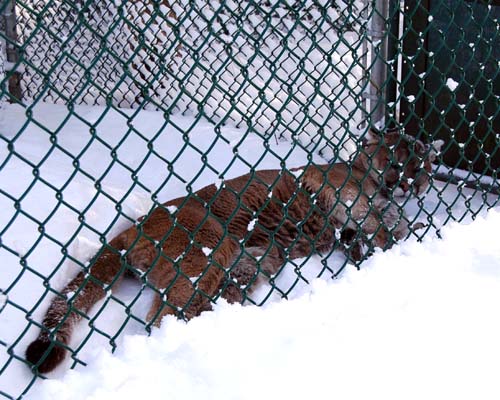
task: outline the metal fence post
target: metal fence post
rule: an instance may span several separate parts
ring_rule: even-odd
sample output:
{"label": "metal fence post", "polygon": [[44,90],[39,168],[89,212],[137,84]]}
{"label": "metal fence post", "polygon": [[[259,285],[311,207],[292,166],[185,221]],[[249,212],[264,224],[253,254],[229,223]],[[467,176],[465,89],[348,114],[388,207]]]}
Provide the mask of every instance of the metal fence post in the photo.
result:
{"label": "metal fence post", "polygon": [[0,37],[0,130],[1,132],[2,122],[5,110],[5,98],[4,94],[6,91],[5,86],[3,83],[5,76],[4,63],[5,65],[4,47],[4,43],[2,39]]}
{"label": "metal fence post", "polygon": [[387,31],[386,27],[388,15],[388,0],[374,0],[374,10],[372,18],[371,31],[372,46],[371,51],[372,71],[370,81],[370,113],[371,125],[380,128],[385,125],[386,103],[387,67]]}
{"label": "metal fence post", "polygon": [[[1,15],[3,25],[5,29],[5,35],[6,39],[5,46],[6,61],[4,64],[4,70],[7,72],[12,70],[14,64],[16,64],[19,60],[19,55],[17,47],[17,41],[18,39],[16,25],[16,0],[9,0]],[[18,72],[13,72],[9,74],[9,91],[11,99],[22,100],[21,79],[21,74]]]}
{"label": "metal fence post", "polygon": [[389,8],[388,19],[389,27],[387,37],[387,85],[385,93],[385,98],[387,106],[386,116],[390,118],[386,125],[390,128],[394,128],[396,125],[398,117],[396,112],[400,105],[397,105],[398,93],[398,83],[400,64],[400,44],[399,39],[400,21],[401,13],[399,0],[389,0]]}
{"label": "metal fence post", "polygon": [[[362,38],[362,50],[361,61],[363,69],[362,84],[363,89],[362,96],[362,120],[360,126],[365,129],[368,121],[368,107],[367,105],[370,98],[370,94],[366,91],[366,87],[370,87],[369,82],[370,78],[369,77],[368,54],[368,38],[370,35],[370,31],[368,26],[366,26],[365,34]],[[363,6],[362,17],[366,22],[369,18],[369,0],[363,0]]]}

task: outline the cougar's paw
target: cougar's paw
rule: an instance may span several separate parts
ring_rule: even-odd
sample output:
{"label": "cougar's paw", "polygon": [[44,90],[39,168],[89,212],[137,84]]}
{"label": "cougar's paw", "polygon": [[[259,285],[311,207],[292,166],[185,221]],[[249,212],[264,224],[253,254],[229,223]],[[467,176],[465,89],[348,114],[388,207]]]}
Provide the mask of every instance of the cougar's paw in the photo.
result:
{"label": "cougar's paw", "polygon": [[356,238],[356,231],[352,229],[346,228],[341,233],[340,241],[344,246],[344,253],[349,260],[354,263],[357,264],[362,261],[368,256],[367,251],[362,240]]}
{"label": "cougar's paw", "polygon": [[[29,362],[36,366],[38,372],[43,373],[51,372],[54,369],[62,362],[65,356],[66,350],[62,347],[55,345],[51,348],[52,342],[47,339],[41,339],[39,338],[32,342],[28,347],[26,351],[26,357]],[[41,362],[37,367],[36,365],[41,361]]]}
{"label": "cougar's paw", "polygon": [[233,283],[229,283],[222,293],[222,297],[229,303],[231,304],[238,303],[242,303],[244,299],[243,296],[241,289],[234,284]]}
{"label": "cougar's paw", "polygon": [[414,233],[417,230],[419,230],[427,227],[428,225],[421,222],[417,222],[411,226],[411,229]]}
{"label": "cougar's paw", "polygon": [[363,247],[361,243],[353,243],[349,245],[349,247],[345,250],[346,255],[351,262],[358,263],[364,260],[365,256],[365,251],[364,253]]}

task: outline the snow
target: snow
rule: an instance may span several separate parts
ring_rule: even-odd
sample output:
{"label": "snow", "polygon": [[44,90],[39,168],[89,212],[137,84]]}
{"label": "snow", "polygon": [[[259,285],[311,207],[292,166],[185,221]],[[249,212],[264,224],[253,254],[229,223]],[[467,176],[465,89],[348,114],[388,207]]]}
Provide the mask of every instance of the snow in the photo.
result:
{"label": "snow", "polygon": [[472,171],[468,171],[456,169],[451,168],[444,165],[440,165],[439,168],[436,168],[436,172],[438,171],[443,174],[460,178],[463,180],[466,180],[472,183],[478,184],[479,183],[492,187],[492,189],[499,189],[500,182],[492,177],[478,174]]}
{"label": "snow", "polygon": [[249,231],[253,231],[256,223],[257,223],[257,219],[255,219],[257,218],[253,219],[248,223],[247,230]]}
{"label": "snow", "polygon": [[[106,39],[106,43],[75,31],[82,28],[67,23],[68,12],[60,1],[20,8],[20,40],[32,65],[22,65],[26,101],[37,100],[28,110],[0,102],[0,225],[2,229],[0,247],[0,394],[18,398],[27,390],[27,399],[114,399],[152,397],[226,399],[419,398],[498,398],[499,355],[499,247],[495,240],[500,220],[498,207],[487,212],[499,199],[465,187],[436,182],[423,200],[411,199],[404,203],[409,216],[432,226],[421,244],[414,237],[389,251],[372,255],[359,272],[349,265],[336,280],[330,279],[346,262],[342,254],[291,261],[273,279],[288,300],[267,284],[259,288],[252,299],[263,307],[217,303],[214,310],[186,323],[169,318],[148,337],[138,319],[144,320],[153,293],[129,279],[92,310],[94,331],[82,322],[71,344],[86,367],[68,360],[45,380],[35,379],[22,360],[26,347],[39,331],[29,321],[41,322],[53,294],[46,287],[60,290],[99,249],[104,238],[110,238],[148,212],[155,203],[178,197],[211,183],[223,188],[224,181],[255,169],[299,167],[308,163],[308,148],[317,163],[339,155],[345,159],[356,146],[346,131],[357,135],[362,116],[358,101],[361,93],[360,41],[367,19],[358,19],[362,4],[340,1],[327,10],[330,19],[354,26],[340,38],[328,23],[325,30],[315,31],[321,16],[312,8],[313,19],[301,18],[300,28],[291,30],[287,11],[267,4],[250,5],[258,10],[275,10],[264,23],[253,13],[218,13],[221,22],[213,18],[214,12],[202,2],[179,1],[171,5],[177,16],[185,15],[188,4],[203,9],[203,13],[190,12],[187,18],[151,20],[139,1],[124,3],[120,15],[143,15],[133,22],[144,35],[144,46],[133,45],[137,39],[123,17],[112,32],[107,31],[118,13],[116,1],[102,12],[89,12],[88,28]],[[156,66],[165,62],[172,38],[161,35],[170,30],[167,22],[177,26],[183,54],[165,67],[172,73],[153,77]],[[143,102],[141,86],[151,87],[150,98],[169,112],[117,109],[114,105],[137,107]],[[78,101],[103,107],[75,106],[71,118],[67,107],[44,104],[37,97],[43,87],[45,101],[64,103],[78,92]],[[103,44],[126,60],[139,85],[133,84],[120,61],[100,54]],[[46,31],[34,30],[34,19],[60,33],[58,41],[49,40]],[[89,72],[91,84],[80,93],[80,84]],[[69,53],[65,63],[54,62],[60,53]],[[198,118],[198,104],[204,104],[203,115],[212,121]],[[136,74],[138,66],[146,65],[150,74]],[[44,77],[49,70],[53,79],[48,89]],[[458,85],[451,78],[446,82],[451,91]],[[226,2],[229,10],[239,9],[238,3]],[[245,33],[260,37],[258,46]],[[206,41],[206,32],[215,33],[214,40]],[[170,117],[170,110],[187,113]],[[170,9],[160,4],[165,15]],[[311,38],[304,31],[317,32]],[[219,122],[228,121],[240,129]]]}
{"label": "snow", "polygon": [[175,214],[175,212],[176,212],[178,208],[175,206],[168,206],[166,207],[169,213],[171,214]]}
{"label": "snow", "polygon": [[452,79],[453,78],[448,78],[446,82],[446,86],[452,91],[455,91],[459,84],[459,83]]}
{"label": "snow", "polygon": [[221,189],[224,185],[224,180],[222,179],[218,179],[215,181],[215,185],[218,190]]}
{"label": "snow", "polygon": [[[154,15],[152,3],[141,0],[130,2],[108,2],[104,8],[93,2],[86,5],[85,28],[74,22],[74,7],[59,0],[45,4],[30,0],[27,7],[19,7],[19,42],[23,44],[23,53],[30,62],[22,76],[25,101],[38,101],[40,96],[47,102],[64,103],[78,93],[76,104],[106,105],[111,102],[114,106],[135,108],[144,107],[166,111],[197,113],[199,105],[203,103],[203,115],[214,122],[227,121],[249,127],[268,137],[279,131],[283,137],[300,141],[303,145],[321,152],[330,160],[339,153],[344,157],[355,149],[355,143],[345,131],[357,132],[363,116],[358,101],[364,86],[361,82],[364,75],[361,59],[361,41],[367,22],[358,18],[365,5],[360,1],[335,1],[335,8],[346,12],[328,11],[329,23],[324,23],[326,16],[317,12],[325,6],[311,3],[306,7],[295,8],[283,2],[256,2],[243,7],[232,2],[219,8],[203,0],[178,0],[171,6],[163,6],[163,11],[172,8],[176,15]],[[51,32],[57,32],[56,39],[45,30],[35,29],[39,24],[50,26]],[[331,135],[330,141],[318,133],[321,129]],[[45,78],[49,74],[52,85],[46,86]],[[63,53],[67,55],[62,63],[58,58]]]}
{"label": "snow", "polygon": [[3,309],[7,302],[8,298],[7,296],[1,293],[0,294],[0,312]]}
{"label": "snow", "polygon": [[[422,244],[413,238],[388,252],[373,255],[359,272],[348,266],[336,281],[330,278],[344,263],[343,255],[334,254],[324,261],[319,256],[291,262],[273,279],[290,301],[284,301],[278,292],[267,284],[257,290],[252,300],[264,307],[217,304],[214,312],[206,313],[186,324],[169,318],[147,338],[142,324],[128,317],[122,304],[128,304],[133,315],[144,320],[152,294],[131,279],[95,307],[95,332],[82,322],[70,346],[81,347],[77,357],[89,365],[71,370],[71,358],[50,375],[50,381],[35,380],[26,398],[39,399],[104,399],[142,395],[189,399],[203,394],[204,398],[247,398],[279,396],[283,398],[366,397],[402,398],[432,397],[445,392],[457,398],[498,396],[499,391],[493,384],[499,373],[497,312],[500,256],[495,239],[500,218],[498,209],[484,212],[499,199],[477,191],[436,182],[420,206],[415,198],[405,204],[410,217],[434,224]],[[22,358],[27,344],[37,335],[37,328],[28,324],[25,313],[41,300],[28,317],[40,322],[53,294],[45,290],[44,279],[59,291],[78,270],[78,263],[86,264],[99,247],[101,234],[108,239],[152,208],[152,197],[164,202],[210,183],[247,173],[250,165],[255,169],[279,168],[282,157],[288,169],[307,164],[307,152],[300,146],[288,142],[269,140],[229,126],[214,126],[206,121],[174,115],[166,124],[163,113],[78,106],[70,119],[66,107],[40,103],[31,109],[38,124],[29,121],[21,107],[9,105],[2,128],[5,138],[15,139],[15,154],[1,146],[0,194],[1,209],[0,226],[9,226],[2,235],[0,282],[0,368],[8,364],[0,378],[0,391],[17,398],[30,384],[33,376],[25,364],[10,355]],[[96,131],[111,147],[94,140],[86,122],[99,120]],[[212,150],[207,154],[208,169],[195,147]],[[81,173],[74,174],[74,160],[68,154],[81,154],[77,159]],[[23,159],[37,165],[39,179],[35,179],[32,168]],[[453,224],[440,228],[451,219],[463,220],[463,225]],[[469,225],[471,212],[484,215]],[[112,338],[118,349],[113,355],[107,335]],[[51,140],[50,130],[57,130],[57,147]],[[116,220],[116,203],[120,203],[122,215]],[[235,140],[240,143],[236,154],[230,144]],[[173,169],[165,160],[178,157]],[[90,176],[98,178],[101,193]],[[141,135],[128,130],[131,123]],[[44,221],[44,235],[37,229]],[[314,162],[325,162],[315,155]],[[61,253],[62,244],[69,257]],[[81,227],[82,215],[87,227]],[[21,136],[16,133],[26,125]]]}
{"label": "snow", "polygon": [[314,280],[311,285],[288,301],[275,302],[260,308],[219,303],[215,311],[206,313],[188,323],[169,318],[149,337],[142,335],[127,336],[115,355],[106,350],[96,351],[90,360],[91,367],[67,372],[63,379],[44,381],[29,398],[44,399],[121,399],[126,398],[235,399],[278,398],[290,399],[321,398],[361,399],[365,398],[404,399],[441,398],[466,399],[497,399],[500,393],[497,382],[500,371],[500,323],[497,317],[500,300],[500,249],[495,234],[500,223],[500,210],[492,210],[484,219],[480,218],[470,225],[451,224],[442,230],[443,240],[428,236],[422,244],[411,240],[385,253],[380,253],[368,260],[360,272],[350,268],[342,278],[334,281]]}

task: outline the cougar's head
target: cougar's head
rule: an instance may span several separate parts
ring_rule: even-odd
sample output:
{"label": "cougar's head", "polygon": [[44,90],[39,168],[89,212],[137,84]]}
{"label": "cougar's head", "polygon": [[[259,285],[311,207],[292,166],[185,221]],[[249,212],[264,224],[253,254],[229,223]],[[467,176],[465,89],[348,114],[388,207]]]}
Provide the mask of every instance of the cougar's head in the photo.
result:
{"label": "cougar's head", "polygon": [[398,130],[393,130],[380,134],[372,131],[363,146],[365,168],[372,168],[371,174],[375,173],[376,177],[389,192],[396,196],[414,195],[416,196],[422,193],[428,188],[432,169],[431,164],[435,159],[443,143],[442,141],[436,141],[429,145],[411,136],[404,134]]}

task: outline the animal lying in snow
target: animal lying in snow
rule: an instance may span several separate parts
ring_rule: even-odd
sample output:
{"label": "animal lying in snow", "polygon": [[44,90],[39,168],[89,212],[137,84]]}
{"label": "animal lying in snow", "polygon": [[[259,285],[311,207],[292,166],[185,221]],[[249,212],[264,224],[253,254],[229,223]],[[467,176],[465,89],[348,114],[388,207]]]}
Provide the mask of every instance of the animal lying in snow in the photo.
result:
{"label": "animal lying in snow", "polygon": [[241,302],[263,280],[275,274],[287,260],[307,256],[314,252],[324,253],[340,245],[351,259],[359,261],[376,248],[387,249],[397,241],[407,237],[412,227],[402,208],[392,199],[395,194],[421,195],[429,185],[431,165],[440,144],[425,145],[420,141],[398,132],[389,132],[382,135],[372,134],[352,163],[342,162],[324,165],[310,165],[289,170],[262,170],[229,180],[219,187],[213,184],[202,188],[190,197],[171,200],[160,206],[114,238],[99,251],[89,269],[81,271],[53,300],[45,316],[40,334],[28,347],[25,357],[42,373],[49,372],[63,361],[75,326],[108,291],[118,285],[126,274],[139,275],[156,293],[147,318],[150,323],[159,325],[163,316],[172,314],[189,319],[211,308],[211,302],[220,295],[231,302]]}

